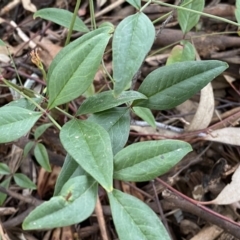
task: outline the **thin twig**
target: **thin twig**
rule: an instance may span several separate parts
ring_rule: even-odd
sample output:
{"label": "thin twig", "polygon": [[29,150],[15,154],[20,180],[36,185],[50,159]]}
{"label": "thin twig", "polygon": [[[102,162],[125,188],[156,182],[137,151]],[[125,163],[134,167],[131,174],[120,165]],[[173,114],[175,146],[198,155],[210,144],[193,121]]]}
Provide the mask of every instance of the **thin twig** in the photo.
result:
{"label": "thin twig", "polygon": [[103,240],[109,240],[107,231],[106,226],[106,225],[103,213],[102,206],[100,201],[99,196],[97,196],[97,200],[95,210],[95,212],[97,216],[98,221],[101,234]]}
{"label": "thin twig", "polygon": [[[95,14],[95,18],[96,18],[103,15],[103,14],[107,13],[112,10],[114,9],[121,4],[125,2],[125,0],[119,0],[115,2],[114,2],[107,7],[105,8],[101,11]],[[88,23],[91,22],[91,18],[90,18],[86,20],[85,19],[84,23]]]}
{"label": "thin twig", "polygon": [[167,221],[163,212],[163,210],[160,203],[156,189],[155,184],[153,179],[151,182],[153,189],[155,197],[155,201],[157,205],[161,219],[164,225],[170,236],[171,236],[171,231],[170,233],[169,227]]}
{"label": "thin twig", "polygon": [[14,198],[29,204],[36,206],[40,205],[43,202],[30,196],[28,197],[22,195],[14,192],[5,188],[0,185],[0,192],[4,193]]}
{"label": "thin twig", "polygon": [[[174,201],[175,206],[181,208],[185,211],[192,212],[194,214],[195,214],[200,217],[207,220],[214,224],[215,224],[234,235],[234,236],[239,237],[239,234],[240,224],[206,207],[200,204],[202,203],[200,202],[190,198],[178,191],[168,184],[161,179],[159,177],[155,179],[171,191],[167,191],[163,192],[163,197],[167,200],[168,200],[172,202]],[[174,195],[170,192],[172,191],[175,195]],[[190,211],[190,207],[193,209]]]}

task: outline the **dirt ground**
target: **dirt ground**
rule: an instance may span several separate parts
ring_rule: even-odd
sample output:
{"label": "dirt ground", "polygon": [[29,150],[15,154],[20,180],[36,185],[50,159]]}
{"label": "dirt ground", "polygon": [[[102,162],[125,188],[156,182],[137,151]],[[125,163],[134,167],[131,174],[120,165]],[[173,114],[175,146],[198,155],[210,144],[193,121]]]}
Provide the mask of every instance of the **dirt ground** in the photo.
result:
{"label": "dirt ground", "polygon": [[[215,79],[209,87],[177,107],[166,111],[152,111],[159,125],[157,129],[132,122],[128,143],[158,139],[179,139],[191,143],[194,151],[187,155],[181,162],[165,175],[161,177],[161,181],[146,182],[139,184],[114,181],[116,187],[139,198],[151,207],[161,218],[174,240],[213,240],[240,239],[240,210],[238,201],[227,205],[199,205],[193,200],[208,201],[215,199],[225,186],[231,182],[232,175],[238,167],[240,152],[240,133],[239,129],[240,111],[240,86],[239,82],[240,46],[240,38],[237,32],[238,28],[228,23],[202,16],[197,26],[184,37],[181,31],[177,19],[177,14],[174,10],[171,20],[164,24],[162,20],[155,25],[157,31],[162,30],[157,36],[151,53],[156,52],[151,56],[147,57],[141,69],[136,86],[137,88],[146,75],[156,68],[164,65],[171,52],[174,43],[178,44],[181,39],[188,39],[196,48],[199,60],[219,60],[227,62],[229,67],[223,74]],[[75,225],[57,229],[41,231],[25,231],[21,229],[21,224],[25,217],[42,201],[48,200],[52,196],[56,179],[60,171],[66,153],[59,140],[57,131],[53,128],[49,128],[42,137],[41,141],[47,148],[53,170],[50,174],[40,168],[31,152],[23,158],[23,150],[28,140],[32,138],[31,134],[15,142],[0,145],[0,161],[6,163],[12,171],[23,173],[30,177],[38,186],[37,191],[30,191],[19,187],[13,182],[6,188],[0,186],[0,193],[6,193],[7,197],[0,209],[0,235],[5,234],[5,239],[50,240],[89,239],[93,240],[102,239],[99,219],[95,211],[86,221]],[[30,52],[37,47],[41,48],[40,55],[47,69],[56,54],[63,48],[68,30],[55,24],[39,18],[33,19],[33,11],[48,7],[55,7],[69,10],[73,12],[76,1],[72,0],[46,0],[40,1],[14,0],[10,1],[0,0],[0,38],[6,43],[14,61],[19,75],[24,83],[28,79],[34,79],[34,90],[38,91],[39,87],[44,84],[41,73],[31,61]],[[99,0],[95,2],[96,19],[97,25],[107,20],[116,26],[123,19],[137,11],[125,1]],[[210,14],[235,21],[235,0],[206,0],[204,12]],[[117,234],[113,224],[108,199],[103,189],[99,193],[109,239],[117,239]],[[12,80],[16,77],[16,71],[11,63],[5,48],[0,46],[0,72],[5,79]],[[171,8],[150,4],[144,11],[150,19],[154,20],[171,11]],[[78,14],[85,23],[90,27],[90,17],[88,0],[82,0]],[[0,85],[0,106],[10,103],[14,97],[7,87]],[[103,89],[107,84],[103,75],[100,71],[95,75],[94,84],[96,89]],[[105,54],[104,58],[107,69],[111,72],[112,66],[110,54]],[[69,111],[74,111],[84,99],[80,98],[73,102],[73,108]],[[82,33],[73,32],[71,40],[78,38]],[[197,111],[202,118],[194,120]],[[239,185],[236,184],[234,192],[238,194]],[[213,115],[209,115],[209,108],[214,108]],[[175,1],[166,0],[162,2],[174,4]],[[0,175],[0,182],[4,181],[4,176]],[[136,120],[141,120],[135,116],[131,116]],[[200,137],[203,133],[208,137]],[[159,124],[165,124],[165,129]]]}

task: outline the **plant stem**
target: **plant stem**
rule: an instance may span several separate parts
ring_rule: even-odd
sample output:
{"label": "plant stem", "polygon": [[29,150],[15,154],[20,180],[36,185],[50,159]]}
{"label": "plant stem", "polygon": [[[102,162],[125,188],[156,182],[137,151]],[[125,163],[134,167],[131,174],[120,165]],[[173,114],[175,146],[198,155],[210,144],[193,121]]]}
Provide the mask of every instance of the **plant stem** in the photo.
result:
{"label": "plant stem", "polygon": [[157,4],[165,6],[170,7],[177,9],[186,11],[201,15],[206,17],[213,18],[213,19],[228,23],[239,27],[240,25],[240,24],[237,23],[227,19],[220,17],[209,14],[202,12],[197,11],[192,9],[181,7],[183,6],[178,6],[170,4],[155,0],[152,1],[152,2]]}
{"label": "plant stem", "polygon": [[56,107],[54,108],[62,113],[66,116],[70,118],[71,119],[75,118],[73,116],[62,109],[58,107]]}
{"label": "plant stem", "polygon": [[16,73],[18,79],[21,86],[23,86],[23,84],[20,77],[18,72],[13,58],[10,52],[8,47],[6,45],[6,48],[11,60]]}
{"label": "plant stem", "polygon": [[48,116],[48,117],[56,127],[60,130],[61,130],[61,127],[49,113],[47,113],[45,109],[44,109],[38,104],[30,97],[26,95],[21,91],[14,87],[10,84],[9,84],[7,80],[2,78],[1,80],[9,87],[15,89],[13,90],[17,92],[25,98],[27,99],[37,107],[40,111]]}
{"label": "plant stem", "polygon": [[65,46],[69,44],[72,33],[73,28],[76,18],[78,10],[80,6],[81,0],[77,0],[77,1],[74,11],[73,15],[69,29],[67,37],[65,44]]}
{"label": "plant stem", "polygon": [[102,66],[106,74],[113,83],[114,83],[114,81],[112,77],[109,73],[107,69],[103,60],[102,61]]}
{"label": "plant stem", "polygon": [[148,0],[148,1],[139,11],[139,12],[143,12],[143,11],[152,1],[153,0]]}
{"label": "plant stem", "polygon": [[167,17],[172,14],[172,10],[171,12],[169,12],[160,17],[156,19],[152,22],[154,24],[163,19]]}
{"label": "plant stem", "polygon": [[91,21],[91,25],[93,29],[96,29],[96,23],[95,18],[93,1],[91,0],[89,0],[90,8]]}

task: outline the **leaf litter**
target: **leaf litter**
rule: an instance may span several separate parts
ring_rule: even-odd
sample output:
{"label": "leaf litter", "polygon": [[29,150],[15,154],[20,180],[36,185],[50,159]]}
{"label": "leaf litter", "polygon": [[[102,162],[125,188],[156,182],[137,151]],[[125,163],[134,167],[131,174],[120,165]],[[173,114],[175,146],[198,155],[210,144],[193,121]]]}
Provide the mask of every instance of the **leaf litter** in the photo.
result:
{"label": "leaf litter", "polygon": [[[129,143],[157,139],[180,139],[191,143],[194,149],[194,155],[187,156],[177,165],[162,177],[169,184],[183,194],[193,198],[195,186],[201,186],[203,190],[201,194],[201,201],[211,201],[212,205],[235,205],[236,212],[240,208],[238,204],[240,198],[239,187],[240,167],[236,169],[231,179],[224,168],[218,166],[218,160],[222,158],[226,159],[226,169],[233,169],[239,161],[240,145],[239,119],[239,67],[240,59],[239,55],[240,43],[235,26],[201,17],[198,31],[193,30],[184,37],[194,42],[196,50],[202,59],[216,59],[226,61],[230,66],[224,74],[218,77],[209,85],[190,99],[192,103],[184,110],[178,107],[167,111],[153,111],[156,123],[162,123],[166,128],[157,127],[156,129],[148,126],[140,119],[135,116],[136,123],[131,125]],[[33,20],[32,13],[44,7],[57,7],[69,10],[73,12],[75,1],[68,1],[68,5],[63,1],[33,1],[28,0],[18,1],[0,1],[0,14],[1,20],[0,37],[8,46],[20,75],[23,80],[36,72],[41,79],[41,74],[38,70],[30,61],[28,54],[33,47],[37,46],[42,48],[41,58],[46,68],[48,68],[52,60],[63,46],[66,35],[66,30],[53,24],[39,19]],[[48,200],[53,194],[55,182],[66,154],[61,145],[55,130],[50,128],[43,134],[42,141],[47,148],[51,161],[54,166],[52,173],[48,173],[38,166],[31,151],[25,160],[20,161],[21,156],[12,150],[15,144],[0,145],[0,153],[7,165],[12,164],[14,155],[18,160],[18,164],[13,168],[22,173],[26,173],[26,169],[30,169],[29,161],[33,165],[32,172],[27,172],[29,176],[37,174],[36,183],[38,187],[38,194],[31,192],[24,199],[39,198],[43,201]],[[22,231],[21,224],[14,223],[11,219],[22,221],[20,213],[27,214],[26,209],[31,209],[31,205],[9,194],[3,206],[7,210],[13,207],[18,210],[18,214],[10,212],[2,217],[2,226],[8,239],[18,239],[22,233],[26,239],[56,239],[72,238],[76,232],[81,239],[92,239],[93,235],[100,237],[99,226],[94,216],[90,217],[83,225],[80,230],[74,227],[66,227],[49,231],[35,231],[27,233]],[[216,229],[210,219],[206,219],[203,214],[198,214],[187,205],[184,212],[177,204],[169,206],[167,200],[161,198],[162,208],[168,220],[170,229],[174,230],[173,236],[188,239],[201,239],[201,236],[207,236],[211,239],[226,239],[234,234],[232,230],[220,228]],[[116,26],[120,20],[126,17],[135,10],[123,1],[96,1],[97,24],[106,18]],[[155,40],[154,48],[159,49],[175,42],[182,40],[182,33],[176,22],[176,13],[174,13],[172,21],[165,25],[162,32]],[[136,90],[144,78],[157,67],[165,64],[172,48],[168,48],[148,58],[141,68],[140,76],[136,84]],[[155,195],[151,182],[140,185],[129,185],[131,194],[146,202],[155,212],[159,213],[158,203],[154,201]],[[222,4],[215,1],[206,1],[205,12],[235,19],[233,2],[229,0]],[[11,80],[16,77],[5,47],[0,46],[0,72],[6,78]],[[173,9],[151,4],[144,10],[148,17],[153,20]],[[106,77],[100,68],[95,77],[94,86],[96,91],[107,88]],[[87,23],[90,19],[88,1],[82,1],[80,11],[82,20]],[[106,198],[103,193],[103,212],[106,219],[111,223],[111,215]],[[1,87],[1,107],[10,101],[8,89]],[[14,143],[23,150],[28,136]],[[163,190],[162,185],[155,181],[156,193],[160,196]],[[72,107],[73,111],[84,100],[80,98],[75,100]],[[24,195],[24,190],[17,191],[11,182],[8,188],[12,191]],[[112,66],[110,55],[106,54],[104,58],[107,66]],[[224,214],[230,218],[239,221],[237,214]],[[230,33],[216,35],[210,33],[224,32],[226,28]],[[79,33],[74,32],[72,39],[79,37]],[[201,154],[210,143],[209,149],[202,156]],[[161,26],[162,22],[155,25],[157,31]],[[223,212],[223,207],[219,206],[219,209],[214,211]],[[176,211],[180,218],[176,217],[171,211]],[[112,229],[112,225],[108,223],[107,228]],[[214,182],[214,190],[209,186]],[[9,231],[10,227],[18,231]],[[182,131],[171,131],[175,128]],[[1,191],[0,200],[4,197]],[[202,219],[200,224],[197,219]],[[10,21],[12,25],[6,24]]]}

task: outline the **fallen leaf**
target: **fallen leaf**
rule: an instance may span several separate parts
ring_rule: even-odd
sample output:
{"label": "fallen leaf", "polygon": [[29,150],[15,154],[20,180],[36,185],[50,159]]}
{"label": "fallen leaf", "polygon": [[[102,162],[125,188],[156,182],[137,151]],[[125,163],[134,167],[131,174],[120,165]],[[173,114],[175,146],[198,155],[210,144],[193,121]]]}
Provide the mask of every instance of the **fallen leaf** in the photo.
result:
{"label": "fallen leaf", "polygon": [[227,128],[218,129],[216,130],[211,132],[202,139],[215,142],[219,142],[227,144],[235,145],[240,146],[240,128],[229,127]]}
{"label": "fallen leaf", "polygon": [[232,177],[232,182],[225,187],[217,197],[212,201],[211,202],[212,204],[223,205],[231,204],[236,202],[240,200],[240,190],[239,186],[240,178],[240,167],[239,165],[237,169],[235,172]]}
{"label": "fallen leaf", "polygon": [[194,116],[193,114],[188,114],[190,113],[194,113],[196,112],[198,107],[198,103],[194,101],[190,100],[187,100],[181,104],[177,106],[176,107],[176,108],[179,112],[180,115],[184,115],[184,118],[186,122],[187,122],[189,123],[185,125],[189,125],[189,124],[192,120]]}
{"label": "fallen leaf", "polygon": [[22,4],[24,9],[28,11],[33,12],[35,13],[37,10],[36,6],[30,2],[32,1],[30,0],[22,0]]}
{"label": "fallen leaf", "polygon": [[214,109],[214,100],[213,91],[211,83],[210,83],[204,87],[201,91],[201,95],[200,100],[197,111],[194,116],[189,126],[186,127],[186,131],[194,131],[204,129],[209,126],[210,123],[213,115]]}

